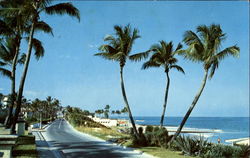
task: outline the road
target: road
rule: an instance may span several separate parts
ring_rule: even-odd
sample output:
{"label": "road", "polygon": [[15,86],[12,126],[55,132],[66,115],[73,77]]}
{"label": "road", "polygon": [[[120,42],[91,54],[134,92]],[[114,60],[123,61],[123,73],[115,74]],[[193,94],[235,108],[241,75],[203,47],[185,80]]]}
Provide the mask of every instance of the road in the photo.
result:
{"label": "road", "polygon": [[120,146],[113,144],[92,136],[78,132],[70,125],[64,120],[56,120],[43,132],[33,132],[36,137],[36,141],[39,154],[39,157],[43,157],[70,158],[125,158],[152,158],[154,157],[140,152],[139,151],[135,151],[130,148],[124,148]]}

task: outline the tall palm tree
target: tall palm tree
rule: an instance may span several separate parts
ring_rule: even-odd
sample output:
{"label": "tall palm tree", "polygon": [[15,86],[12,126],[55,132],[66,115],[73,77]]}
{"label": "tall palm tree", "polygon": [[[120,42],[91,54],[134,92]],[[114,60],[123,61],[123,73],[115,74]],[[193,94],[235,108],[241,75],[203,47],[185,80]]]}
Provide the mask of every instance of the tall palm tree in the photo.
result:
{"label": "tall palm tree", "polygon": [[[5,124],[7,128],[10,126],[10,121],[12,114],[14,104],[15,94],[15,71],[17,63],[23,64],[25,56],[23,54],[22,58],[18,59],[17,58],[16,51],[17,43],[16,39],[10,38],[5,39],[7,40],[3,40],[0,44],[0,60],[1,65],[5,65],[5,68],[0,68],[0,72],[2,72],[2,74],[7,76],[10,78],[11,82],[11,92],[10,103],[8,113],[8,115],[5,121]],[[10,69],[6,68],[8,67],[12,67]]]}
{"label": "tall palm tree", "polygon": [[164,101],[163,105],[163,109],[160,122],[160,126],[162,127],[163,125],[165,114],[167,103],[169,89],[170,81],[169,72],[171,69],[175,69],[183,73],[184,74],[185,73],[183,69],[183,68],[178,65],[177,64],[178,61],[174,56],[182,47],[181,43],[180,45],[179,43],[177,47],[174,51],[173,47],[173,43],[171,42],[167,43],[164,41],[160,41],[160,44],[153,45],[150,49],[153,53],[149,60],[143,64],[142,69],[147,69],[153,67],[163,67],[166,74],[167,82],[165,93]]}
{"label": "tall palm tree", "polygon": [[201,25],[196,28],[196,34],[192,31],[186,31],[184,35],[184,39],[183,40],[188,46],[187,50],[179,54],[185,56],[183,57],[192,61],[202,63],[203,65],[204,73],[204,77],[202,81],[201,86],[192,103],[184,117],[177,131],[173,137],[172,138],[170,142],[174,140],[180,133],[182,129],[190,115],[201,95],[203,91],[206,84],[207,78],[211,79],[213,76],[216,70],[219,66],[220,61],[222,61],[225,57],[229,56],[238,57],[239,55],[240,48],[236,45],[228,47],[222,50],[220,49],[221,47],[221,43],[226,39],[226,35],[222,30],[220,26],[220,25],[213,24],[209,26],[203,25]]}
{"label": "tall palm tree", "polygon": [[12,127],[12,131],[13,130],[15,129],[15,125],[20,111],[21,105],[21,100],[23,92],[26,77],[29,65],[32,49],[33,38],[35,30],[36,25],[39,23],[40,15],[43,12],[49,15],[58,14],[58,15],[67,14],[80,20],[80,17],[78,9],[74,7],[71,3],[61,3],[53,5],[51,5],[52,1],[53,0],[24,0],[26,1],[22,1],[22,7],[16,8],[4,8],[3,10],[7,13],[9,13],[5,15],[15,16],[20,12],[28,17],[27,19],[29,19],[31,24],[29,36],[28,41],[28,48],[26,56],[26,60],[24,65],[24,69],[21,77],[18,94],[17,99],[17,109],[16,109]]}
{"label": "tall palm tree", "polygon": [[[29,33],[28,32],[30,28],[30,23],[29,16],[27,15],[22,11],[23,1],[15,0],[4,0],[0,2],[1,11],[0,9],[0,13],[1,17],[0,22],[0,33],[5,37],[9,38],[11,37],[13,39],[13,43],[15,47],[12,47],[16,50],[13,50],[14,56],[12,56],[12,63],[11,76],[12,80],[11,87],[11,98],[8,117],[6,119],[5,124],[7,128],[10,126],[10,122],[13,106],[16,99],[15,86],[15,74],[17,62],[19,61],[19,53],[21,41],[23,38],[28,39],[28,38],[24,36]],[[52,32],[52,28],[49,25],[42,21],[39,21],[35,26],[35,30],[38,31],[42,31],[46,33],[51,33],[53,36]],[[43,57],[43,46],[42,48],[41,43],[39,40],[32,38],[33,44],[33,48],[37,49],[35,54],[37,59],[39,59],[42,55]],[[21,58],[24,62],[25,58],[24,54]],[[10,8],[11,12],[10,12],[8,8]]]}
{"label": "tall palm tree", "polygon": [[[1,64],[5,65],[5,68],[0,68],[0,71],[2,71],[2,73],[6,75],[10,78],[11,82],[11,89],[10,104],[7,119],[6,117],[5,124],[8,129],[9,127],[11,122],[10,120],[12,116],[12,113],[14,104],[16,97],[15,85],[16,77],[16,67],[18,63],[20,64],[24,64],[25,60],[25,54],[22,54],[20,58],[18,58],[19,50],[17,51],[16,47],[21,47],[17,45],[21,44],[15,39],[13,38],[6,38],[8,39],[2,41],[0,44],[0,59]],[[38,60],[44,53],[44,49],[40,41],[36,39],[33,39],[33,47],[35,51],[35,55]],[[6,66],[10,67],[9,70]]]}
{"label": "tall palm tree", "polygon": [[136,137],[140,138],[139,137],[135,124],[130,107],[127,98],[125,90],[123,75],[123,70],[127,60],[128,59],[133,45],[136,39],[140,38],[137,28],[132,31],[130,25],[127,25],[124,27],[116,25],[114,27],[115,32],[115,36],[110,35],[105,37],[104,40],[108,42],[109,43],[101,46],[100,46],[99,50],[103,52],[95,54],[96,56],[100,56],[106,59],[119,62],[120,68],[120,75],[121,85],[122,95],[126,106],[128,110],[129,117],[133,128],[135,132]]}

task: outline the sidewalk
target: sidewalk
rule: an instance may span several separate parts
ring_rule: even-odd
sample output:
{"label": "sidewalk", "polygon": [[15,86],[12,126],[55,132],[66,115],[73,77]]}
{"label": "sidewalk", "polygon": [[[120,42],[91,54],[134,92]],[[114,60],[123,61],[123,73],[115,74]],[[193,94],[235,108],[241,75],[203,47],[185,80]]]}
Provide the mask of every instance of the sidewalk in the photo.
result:
{"label": "sidewalk", "polygon": [[56,158],[53,153],[48,144],[45,140],[41,132],[42,131],[33,131],[32,133],[35,137],[36,144],[39,158]]}

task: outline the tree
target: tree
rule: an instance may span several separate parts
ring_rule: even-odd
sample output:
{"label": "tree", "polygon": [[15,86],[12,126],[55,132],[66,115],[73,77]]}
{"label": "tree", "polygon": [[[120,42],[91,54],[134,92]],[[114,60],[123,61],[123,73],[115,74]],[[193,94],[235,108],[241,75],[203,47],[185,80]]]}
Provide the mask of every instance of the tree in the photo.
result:
{"label": "tree", "polygon": [[166,74],[167,81],[164,100],[163,107],[160,123],[161,128],[163,125],[165,114],[167,103],[169,89],[170,83],[169,71],[172,69],[176,69],[176,70],[181,72],[184,73],[184,70],[178,65],[177,64],[178,61],[174,56],[182,47],[181,43],[180,45],[179,43],[177,47],[174,51],[172,42],[167,43],[164,41],[160,41],[160,44],[153,45],[150,49],[153,53],[149,60],[143,64],[142,69],[147,69],[153,67],[163,67],[164,70]]}
{"label": "tree", "polygon": [[115,114],[115,110],[112,110],[111,114],[114,115]]}
{"label": "tree", "polygon": [[16,109],[12,127],[12,130],[15,130],[15,126],[21,106],[21,100],[23,92],[26,77],[30,60],[32,50],[33,42],[33,38],[36,25],[39,23],[40,14],[44,12],[45,13],[49,15],[58,14],[58,15],[67,14],[80,20],[80,17],[78,9],[74,7],[71,3],[61,3],[53,5],[49,5],[52,3],[52,0],[35,0],[37,1],[31,0],[24,0],[26,1],[22,1],[22,7],[13,9],[14,8],[4,8],[4,10],[9,13],[8,14],[12,16],[14,15],[15,16],[17,12],[21,12],[27,16],[31,23],[30,31],[28,41],[28,48],[25,61],[24,68],[21,78],[19,88],[17,99],[17,109]]}
{"label": "tree", "polygon": [[[0,9],[0,13],[1,17],[0,22],[0,32],[3,36],[8,38],[12,38],[13,42],[12,41],[13,47],[13,52],[14,56],[12,56],[11,77],[11,94],[12,94],[10,99],[11,103],[10,104],[8,117],[7,117],[5,122],[7,129],[10,125],[10,123],[13,107],[16,99],[15,86],[15,74],[17,62],[20,60],[24,63],[25,59],[25,55],[21,55],[21,59],[19,59],[19,53],[21,41],[24,37],[24,39],[29,39],[24,35],[28,34],[28,31],[30,27],[30,22],[29,15],[25,12],[23,7],[24,1],[16,0],[4,0],[0,2],[1,11]],[[43,57],[43,48],[40,41],[34,38],[32,39],[33,43],[32,45],[35,50],[36,50],[35,54],[37,59],[39,59],[42,55]],[[35,26],[35,30],[38,31],[42,31],[48,33],[52,33],[52,30],[49,25],[48,25],[42,21],[39,21]]]}
{"label": "tree", "polygon": [[121,113],[126,114],[128,111],[126,107],[125,106],[122,110],[121,108]]}
{"label": "tree", "polygon": [[104,109],[104,114],[105,118],[109,118],[109,113],[110,105],[106,105]]}
{"label": "tree", "polygon": [[[8,116],[6,119],[5,124],[7,128],[10,126],[10,121],[12,113],[12,110],[16,99],[15,86],[15,76],[16,66],[18,61],[21,60],[24,62],[26,56],[22,55],[21,59],[19,59],[19,53],[20,45],[22,38],[26,38],[27,40],[27,37],[22,37],[27,34],[30,27],[29,15],[25,14],[24,13],[21,8],[24,2],[23,1],[15,0],[4,0],[0,2],[1,11],[0,9],[0,13],[1,17],[0,22],[0,32],[4,39],[5,38],[11,38],[13,42],[12,43],[11,47],[13,48],[12,56],[11,75],[11,94],[9,112]],[[35,30],[39,30],[48,33],[52,33],[50,26],[45,23],[41,21],[40,21],[35,25]],[[36,39],[32,39],[33,43],[33,46],[36,50],[36,55],[37,59],[40,59],[38,58],[44,54],[41,54],[42,53],[43,47],[41,46],[41,42]]]}
{"label": "tree", "polygon": [[4,123],[7,128],[11,127],[10,126],[13,108],[16,96],[15,88],[15,84],[16,68],[17,64],[23,64],[25,58],[24,54],[20,59],[16,59],[19,57],[16,54],[16,48],[19,43],[17,43],[16,39],[12,38],[6,38],[6,39],[1,41],[0,46],[0,65],[3,67],[0,67],[0,71],[3,75],[8,77],[11,81],[11,89],[10,102],[9,106],[8,115],[5,120],[5,123]]}
{"label": "tree", "polygon": [[222,61],[225,57],[229,56],[238,57],[239,55],[240,48],[236,45],[228,47],[222,50],[220,49],[221,47],[221,43],[226,39],[226,35],[222,30],[220,26],[220,25],[213,24],[209,26],[203,25],[198,26],[196,29],[197,34],[192,31],[186,31],[184,35],[184,39],[183,40],[188,46],[187,50],[181,52],[179,53],[185,57],[183,58],[190,60],[194,62],[198,62],[203,64],[204,73],[204,77],[202,81],[201,86],[200,88],[183,119],[177,131],[173,137],[172,138],[170,142],[174,140],[180,133],[191,113],[199,99],[203,91],[206,84],[207,78],[211,79],[213,76],[216,70],[219,66],[220,61]]}
{"label": "tree", "polygon": [[121,113],[121,111],[117,110],[114,112],[119,116]]}
{"label": "tree", "polygon": [[115,32],[115,36],[109,35],[104,38],[104,41],[107,41],[108,43],[101,46],[100,46],[99,50],[103,52],[95,54],[95,56],[100,56],[106,59],[114,61],[119,62],[120,68],[120,73],[121,87],[123,99],[128,110],[129,116],[133,129],[135,132],[136,137],[139,138],[139,137],[135,124],[130,107],[128,101],[126,94],[123,76],[123,70],[127,60],[128,59],[133,45],[136,39],[140,38],[137,28],[132,31],[130,25],[128,25],[124,27],[116,25],[114,27]]}

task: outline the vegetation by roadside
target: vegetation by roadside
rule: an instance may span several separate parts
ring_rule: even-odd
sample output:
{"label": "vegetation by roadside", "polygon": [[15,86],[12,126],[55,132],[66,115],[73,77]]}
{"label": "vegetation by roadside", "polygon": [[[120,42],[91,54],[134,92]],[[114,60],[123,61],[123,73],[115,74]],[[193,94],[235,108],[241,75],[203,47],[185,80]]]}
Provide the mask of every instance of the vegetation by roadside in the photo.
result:
{"label": "vegetation by roadside", "polygon": [[161,158],[191,158],[193,157],[182,155],[183,154],[179,151],[171,151],[171,150],[159,147],[140,147],[142,148],[138,148],[138,150],[142,151],[154,156]]}
{"label": "vegetation by roadside", "polygon": [[129,138],[129,135],[128,134],[124,134],[117,131],[113,129],[109,128],[95,128],[80,126],[74,128],[81,132],[89,134],[94,136],[105,140],[109,140],[113,138],[119,139],[117,138],[120,138],[121,139],[125,137],[125,138]]}
{"label": "vegetation by roadside", "polygon": [[17,140],[17,142],[13,149],[12,154],[14,158],[38,158],[37,149],[36,151],[35,137],[32,135],[26,135],[22,136],[19,136]]}

